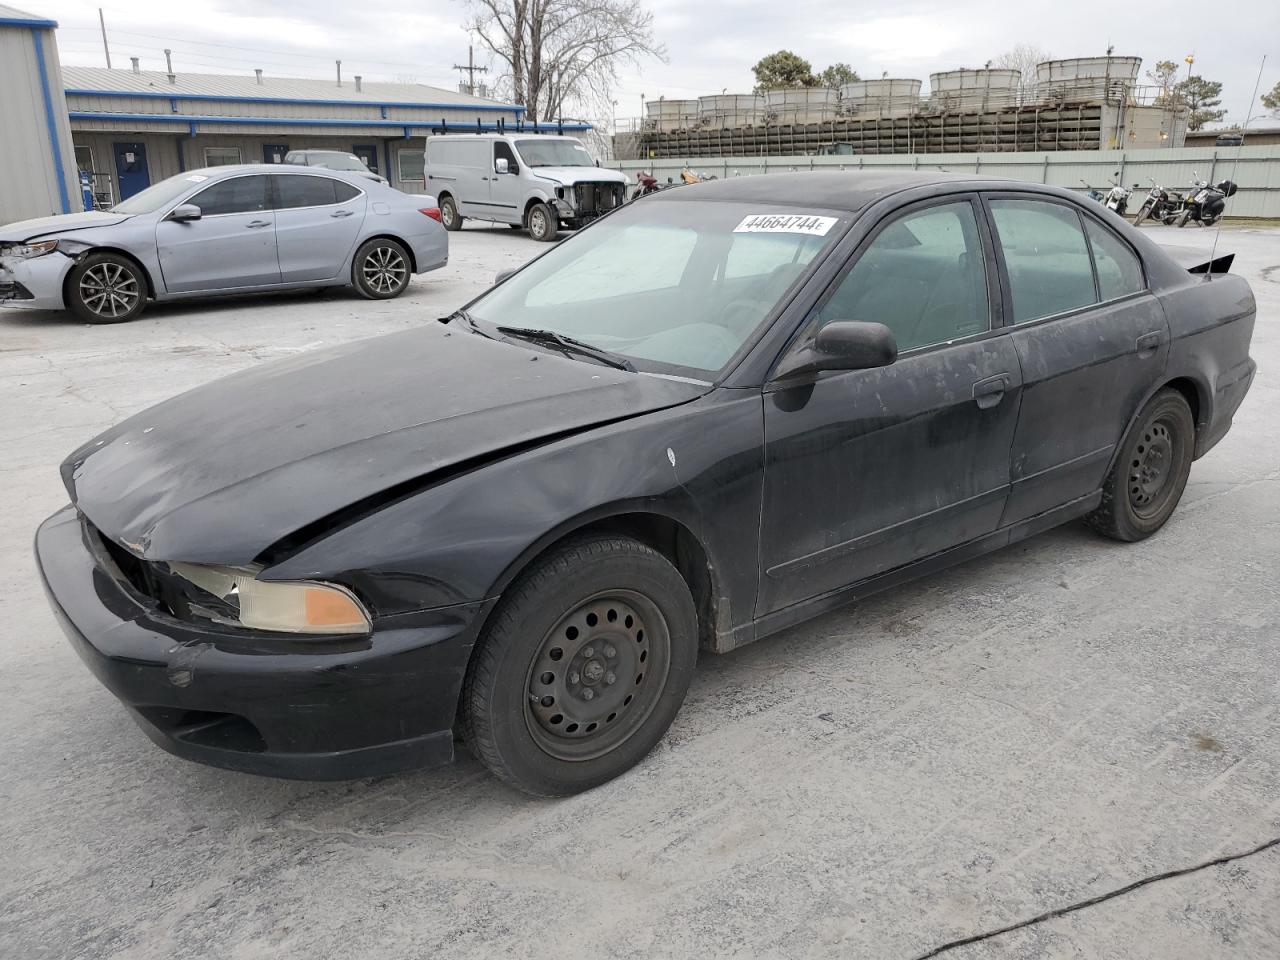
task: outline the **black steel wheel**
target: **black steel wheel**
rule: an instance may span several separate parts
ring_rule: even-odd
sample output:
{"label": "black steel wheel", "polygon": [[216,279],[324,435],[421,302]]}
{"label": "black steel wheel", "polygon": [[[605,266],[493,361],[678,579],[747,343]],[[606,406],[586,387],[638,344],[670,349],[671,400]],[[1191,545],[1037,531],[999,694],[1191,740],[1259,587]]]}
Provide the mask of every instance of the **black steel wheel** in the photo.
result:
{"label": "black steel wheel", "polygon": [[411,262],[407,251],[399,242],[386,238],[375,238],[368,241],[357,250],[352,266],[353,284],[362,295],[370,299],[392,299],[403,293],[409,284]]}
{"label": "black steel wheel", "polygon": [[124,322],[135,319],[146,306],[147,286],[141,267],[126,257],[112,253],[95,253],[87,256],[69,271],[65,291],[66,303],[78,317],[88,323],[105,324]]}
{"label": "black steel wheel", "polygon": [[553,242],[557,236],[559,225],[557,216],[550,206],[545,203],[537,203],[530,207],[526,218],[529,235],[536,240],[546,242]]}
{"label": "black steel wheel", "polygon": [[1185,488],[1194,454],[1195,426],[1190,407],[1180,392],[1165,388],[1152,399],[1136,420],[1104,485],[1102,503],[1087,519],[1092,527],[1107,536],[1129,542],[1143,539],[1159,530],[1173,513]]}
{"label": "black steel wheel", "polygon": [[442,224],[448,232],[461,230],[464,220],[458,211],[455,200],[450,195],[444,195],[439,202]]}
{"label": "black steel wheel", "polygon": [[648,546],[622,536],[577,540],[554,550],[508,588],[480,638],[464,686],[461,708],[464,737],[472,750],[495,775],[531,794],[550,796],[576,793],[614,778],[641,760],[663,736],[683,702],[696,660],[697,620],[689,587],[669,560]]}

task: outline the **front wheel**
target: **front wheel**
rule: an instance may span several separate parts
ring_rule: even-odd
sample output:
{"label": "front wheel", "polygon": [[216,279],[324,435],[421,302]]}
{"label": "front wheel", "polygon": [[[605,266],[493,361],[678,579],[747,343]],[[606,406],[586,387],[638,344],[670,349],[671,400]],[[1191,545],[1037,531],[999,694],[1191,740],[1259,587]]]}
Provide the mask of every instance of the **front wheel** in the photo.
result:
{"label": "front wheel", "polygon": [[1131,542],[1146,538],[1161,528],[1176,508],[1187,482],[1194,452],[1195,424],[1188,402],[1177,390],[1166,388],[1155,395],[1136,420],[1104,484],[1102,503],[1085,519],[1095,530],[1114,539]]}
{"label": "front wheel", "polygon": [[386,238],[376,238],[365,243],[357,251],[352,265],[353,284],[359,293],[369,299],[392,299],[402,294],[409,284],[410,262],[408,253],[399,242]]}
{"label": "front wheel", "polygon": [[558,218],[548,205],[540,202],[533,205],[528,212],[527,218],[528,232],[533,239],[545,242],[551,242],[556,239],[558,228]]}
{"label": "front wheel", "polygon": [[139,316],[145,306],[147,293],[146,282],[140,267],[130,259],[114,253],[95,253],[87,256],[70,270],[66,284],[66,304],[83,321],[96,324],[108,324],[130,321]]}
{"label": "front wheel", "polygon": [[1182,211],[1177,217],[1174,222],[1176,227],[1183,228],[1189,220],[1192,212],[1188,209]]}
{"label": "front wheel", "polygon": [[672,563],[650,547],[630,538],[607,536],[569,542],[542,559],[505,592],[480,639],[464,684],[461,706],[462,732],[472,751],[496,776],[533,795],[554,796],[578,793],[616,777],[643,759],[666,732],[685,698],[697,656],[697,619],[690,589]]}
{"label": "front wheel", "polygon": [[1139,226],[1147,220],[1151,216],[1152,208],[1150,205],[1144,205],[1139,211],[1134,222],[1135,227]]}

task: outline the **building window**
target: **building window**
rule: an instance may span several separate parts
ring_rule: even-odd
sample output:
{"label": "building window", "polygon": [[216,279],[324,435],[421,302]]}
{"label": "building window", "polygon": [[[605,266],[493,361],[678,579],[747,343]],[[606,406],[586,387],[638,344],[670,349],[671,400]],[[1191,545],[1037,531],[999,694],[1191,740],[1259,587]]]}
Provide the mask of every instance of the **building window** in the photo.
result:
{"label": "building window", "polygon": [[204,151],[205,157],[205,166],[210,167],[224,165],[240,164],[242,162],[240,147],[206,147]]}
{"label": "building window", "polygon": [[87,172],[91,174],[94,173],[92,151],[89,146],[75,145],[74,149],[77,168],[81,171]]}
{"label": "building window", "polygon": [[425,183],[424,170],[424,153],[422,149],[402,149],[397,152],[399,179],[402,183],[414,181]]}

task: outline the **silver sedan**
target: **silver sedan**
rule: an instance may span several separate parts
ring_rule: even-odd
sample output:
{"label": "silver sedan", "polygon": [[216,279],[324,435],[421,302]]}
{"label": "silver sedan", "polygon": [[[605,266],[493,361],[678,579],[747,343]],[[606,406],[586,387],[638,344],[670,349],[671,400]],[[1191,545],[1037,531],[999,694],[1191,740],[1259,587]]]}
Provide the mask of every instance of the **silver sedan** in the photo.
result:
{"label": "silver sedan", "polygon": [[114,323],[137,318],[147,302],[223,294],[348,285],[372,300],[394,298],[406,290],[410,275],[435,269],[447,263],[448,241],[433,197],[408,195],[354,173],[277,165],[238,165],[188,171],[156,184],[110,209],[31,220],[0,227],[0,303],[43,309],[69,309],[89,323]]}

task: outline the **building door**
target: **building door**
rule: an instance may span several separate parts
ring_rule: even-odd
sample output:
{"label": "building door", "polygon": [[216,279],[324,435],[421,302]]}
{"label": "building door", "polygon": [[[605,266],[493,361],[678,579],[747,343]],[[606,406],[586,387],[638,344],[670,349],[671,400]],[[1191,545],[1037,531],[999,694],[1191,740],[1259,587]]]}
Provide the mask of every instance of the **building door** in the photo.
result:
{"label": "building door", "polygon": [[288,144],[263,144],[262,148],[263,154],[263,162],[270,164],[280,164],[284,163],[284,159],[289,150]]}
{"label": "building door", "polygon": [[122,142],[113,144],[120,199],[127,199],[150,185],[145,145],[140,142]]}
{"label": "building door", "polygon": [[380,174],[378,160],[378,153],[376,144],[359,144],[353,146],[353,152],[358,158],[362,160],[371,172]]}

